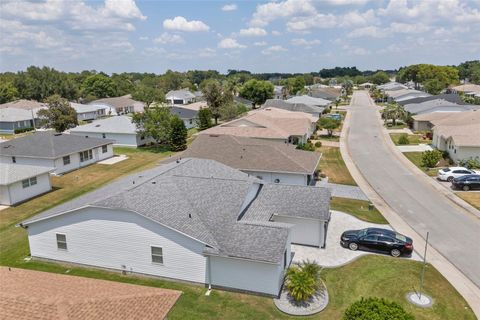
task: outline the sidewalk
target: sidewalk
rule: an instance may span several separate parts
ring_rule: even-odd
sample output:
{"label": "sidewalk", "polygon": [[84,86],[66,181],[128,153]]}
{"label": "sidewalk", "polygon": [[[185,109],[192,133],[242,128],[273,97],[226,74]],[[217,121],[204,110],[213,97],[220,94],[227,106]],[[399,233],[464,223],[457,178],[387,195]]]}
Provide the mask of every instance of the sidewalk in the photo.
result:
{"label": "sidewalk", "polygon": [[[418,234],[383,200],[364,178],[352,160],[348,151],[347,138],[349,131],[351,114],[347,113],[340,138],[340,150],[345,163],[355,181],[362,190],[395,230],[401,233],[411,236],[417,248],[421,248],[425,247],[425,240],[422,235]],[[480,289],[442,255],[430,245],[428,247],[428,257],[427,261],[435,267],[456,289],[465,299],[477,317],[480,318]],[[387,132],[383,133],[388,137],[387,141],[391,143],[395,149],[399,159],[410,162],[407,158],[403,156],[399,150],[395,148]],[[415,167],[425,177],[424,173]]]}

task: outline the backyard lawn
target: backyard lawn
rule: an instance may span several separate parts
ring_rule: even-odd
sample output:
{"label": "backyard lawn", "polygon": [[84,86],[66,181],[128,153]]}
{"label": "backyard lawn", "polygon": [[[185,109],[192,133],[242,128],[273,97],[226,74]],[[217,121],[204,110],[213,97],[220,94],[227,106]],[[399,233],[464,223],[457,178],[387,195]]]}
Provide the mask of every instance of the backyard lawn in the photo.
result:
{"label": "backyard lawn", "polygon": [[422,161],[422,152],[406,152],[404,153],[403,153],[407,158],[419,168],[428,175],[432,177],[436,176],[439,168],[429,168],[423,167],[421,163]]}
{"label": "backyard lawn", "polygon": [[335,197],[333,197],[331,203],[331,209],[341,211],[352,215],[364,221],[380,224],[387,224],[387,221],[376,208],[369,210],[369,203],[368,201]]}
{"label": "backyard lawn", "polygon": [[473,192],[469,191],[471,192],[456,192],[455,194],[479,210],[480,210],[480,192]]}
{"label": "backyard lawn", "polygon": [[[409,145],[428,144],[430,144],[432,141],[429,139],[423,139],[423,135],[419,134],[414,134],[412,135],[408,135],[409,143]],[[400,133],[390,133],[390,136],[395,145],[400,145],[398,142],[399,138],[404,134]]]}
{"label": "backyard lawn", "polygon": [[317,151],[322,153],[322,156],[320,160],[319,167],[322,173],[325,173],[329,178],[329,182],[334,183],[350,185],[356,185],[345,164],[338,147],[333,147],[323,146],[317,149]]}

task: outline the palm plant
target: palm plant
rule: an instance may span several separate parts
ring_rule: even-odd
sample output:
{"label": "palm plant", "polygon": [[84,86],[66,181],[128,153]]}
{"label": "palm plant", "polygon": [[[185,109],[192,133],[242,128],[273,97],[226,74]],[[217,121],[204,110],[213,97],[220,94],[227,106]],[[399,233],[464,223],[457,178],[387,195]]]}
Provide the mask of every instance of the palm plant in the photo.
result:
{"label": "palm plant", "polygon": [[396,104],[390,104],[384,109],[383,114],[383,116],[385,120],[386,121],[391,119],[392,121],[393,126],[395,126],[397,120],[401,120],[406,121],[408,117],[408,113],[404,108],[403,106]]}
{"label": "palm plant", "polygon": [[300,266],[292,266],[287,270],[286,281],[286,287],[290,294],[290,295],[296,302],[305,301],[311,298],[316,291],[317,285],[315,279],[308,273],[303,271]]}

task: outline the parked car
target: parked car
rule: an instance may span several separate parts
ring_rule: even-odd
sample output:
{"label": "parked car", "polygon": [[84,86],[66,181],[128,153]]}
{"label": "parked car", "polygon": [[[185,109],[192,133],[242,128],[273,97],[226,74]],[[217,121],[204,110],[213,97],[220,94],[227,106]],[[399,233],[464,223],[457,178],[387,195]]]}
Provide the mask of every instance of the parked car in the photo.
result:
{"label": "parked car", "polygon": [[468,191],[474,189],[480,189],[480,175],[476,174],[471,174],[473,175],[468,175],[462,176],[458,178],[453,179],[452,183],[452,187],[456,189],[460,189],[464,191]]}
{"label": "parked car", "polygon": [[329,118],[331,118],[335,120],[341,121],[342,119],[342,115],[337,113],[333,114],[334,113],[331,113],[326,116]]}
{"label": "parked car", "polygon": [[478,173],[472,170],[462,167],[451,167],[447,168],[444,168],[439,170],[437,176],[439,180],[452,182],[454,178],[458,178],[462,176],[474,174],[478,174]]}
{"label": "parked car", "polygon": [[402,255],[410,255],[413,250],[413,240],[410,238],[391,230],[378,228],[365,228],[367,229],[345,231],[341,236],[340,244],[344,247],[354,251],[358,249],[387,252],[394,257],[398,257]]}

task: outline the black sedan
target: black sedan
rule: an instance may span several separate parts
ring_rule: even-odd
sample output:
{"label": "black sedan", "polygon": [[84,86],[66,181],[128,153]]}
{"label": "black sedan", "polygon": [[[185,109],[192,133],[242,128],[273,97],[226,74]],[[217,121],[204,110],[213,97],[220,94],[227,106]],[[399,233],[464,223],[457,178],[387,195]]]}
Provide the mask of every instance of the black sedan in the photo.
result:
{"label": "black sedan", "polygon": [[342,246],[350,249],[351,250],[363,249],[369,251],[380,251],[387,252],[394,257],[400,257],[402,254],[409,255],[413,252],[413,243],[412,239],[388,229],[374,228],[365,228],[367,229],[345,231],[341,236],[340,242]]}
{"label": "black sedan", "polygon": [[466,175],[456,178],[452,180],[452,187],[455,189],[459,189],[465,191],[467,191],[475,189],[480,189],[480,175],[473,174],[471,175]]}

